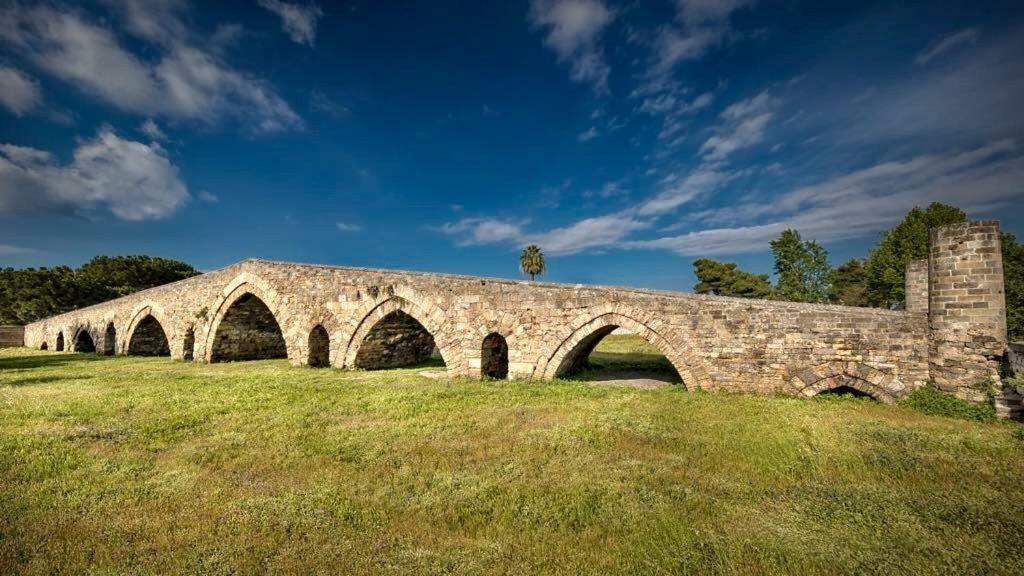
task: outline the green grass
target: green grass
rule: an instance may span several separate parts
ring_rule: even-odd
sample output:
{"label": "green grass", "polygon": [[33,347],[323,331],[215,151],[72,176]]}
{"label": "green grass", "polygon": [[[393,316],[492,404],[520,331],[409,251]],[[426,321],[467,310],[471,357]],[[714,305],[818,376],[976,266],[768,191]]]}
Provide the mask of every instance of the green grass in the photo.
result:
{"label": "green grass", "polygon": [[282,361],[205,365],[150,358],[101,357],[20,350],[0,350],[0,574],[182,574],[323,573],[364,574],[1019,574],[1024,572],[1024,446],[1013,425],[956,420],[858,399],[816,399],[688,392],[680,385],[653,390],[595,386],[580,382],[493,382],[430,380],[415,369],[369,372],[292,368]]}
{"label": "green grass", "polygon": [[589,369],[573,379],[588,379],[593,373],[605,371],[618,372],[647,372],[674,375],[678,380],[678,375],[670,362],[661,353],[657,348],[641,338],[634,335],[624,334],[611,334],[602,339],[588,360]]}

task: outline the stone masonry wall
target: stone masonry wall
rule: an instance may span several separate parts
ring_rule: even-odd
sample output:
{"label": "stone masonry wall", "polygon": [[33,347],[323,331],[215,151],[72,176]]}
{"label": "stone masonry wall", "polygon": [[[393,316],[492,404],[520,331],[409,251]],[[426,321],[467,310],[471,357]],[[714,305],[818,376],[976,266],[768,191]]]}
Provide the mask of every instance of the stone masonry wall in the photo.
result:
{"label": "stone masonry wall", "polygon": [[927,314],[929,310],[929,259],[922,259],[908,263],[905,274],[906,312]]}
{"label": "stone masonry wall", "polygon": [[939,388],[967,399],[984,400],[986,391],[980,384],[989,379],[998,381],[999,360],[1007,353],[1006,313],[999,227],[997,222],[987,221],[946,226],[932,231],[930,251],[930,346],[929,351],[930,375]]}
{"label": "stone masonry wall", "polygon": [[24,346],[24,338],[25,328],[22,326],[0,326],[0,348],[5,347],[19,347]]}
{"label": "stone masonry wall", "polygon": [[482,341],[492,331],[502,335],[508,344],[508,378],[552,378],[565,361],[579,357],[578,345],[587,346],[593,333],[617,325],[650,341],[673,363],[688,388],[810,395],[849,379],[885,401],[898,398],[928,381],[928,318],[898,311],[753,300],[623,288],[526,282],[446,275],[309,265],[247,260],[220,270],[38,322],[26,327],[26,345],[37,348],[46,340],[52,350],[57,333],[72,334],[85,327],[97,339],[110,321],[116,326],[117,353],[126,353],[125,343],[143,315],[152,314],[166,331],[172,358],[183,359],[188,330],[194,330],[194,359],[210,362],[216,333],[231,333],[227,312],[234,303],[251,295],[265,304],[280,326],[286,353],[293,364],[305,364],[309,357],[309,333],[319,324],[328,330],[331,366],[352,368],[368,333],[388,313],[399,309],[416,319],[432,336],[451,374],[480,377]]}

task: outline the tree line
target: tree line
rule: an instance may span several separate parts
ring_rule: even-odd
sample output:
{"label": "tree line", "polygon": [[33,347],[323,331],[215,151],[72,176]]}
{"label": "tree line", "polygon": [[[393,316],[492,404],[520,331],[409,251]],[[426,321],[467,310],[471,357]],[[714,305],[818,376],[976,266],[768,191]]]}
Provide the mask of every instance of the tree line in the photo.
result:
{"label": "tree line", "polygon": [[[902,308],[905,304],[905,266],[912,261],[927,258],[929,249],[929,233],[932,228],[967,221],[967,216],[960,208],[940,203],[933,203],[926,208],[913,208],[898,225],[883,234],[878,243],[865,258],[854,258],[834,268],[829,264],[827,250],[815,241],[803,239],[798,231],[790,228],[769,244],[774,258],[775,285],[771,282],[770,275],[750,273],[739,268],[735,263],[704,259],[695,260],[694,267],[698,282],[693,289],[696,293],[752,298],[764,298],[788,301],[893,308]],[[1024,338],[1024,247],[1013,234],[1003,232],[1002,238],[1008,330],[1011,339]]]}
{"label": "tree line", "polygon": [[148,288],[187,278],[200,273],[190,265],[176,260],[136,255],[114,257],[98,256],[78,268],[63,266],[50,268],[0,269],[0,324],[22,325],[41,319],[130,294]]}

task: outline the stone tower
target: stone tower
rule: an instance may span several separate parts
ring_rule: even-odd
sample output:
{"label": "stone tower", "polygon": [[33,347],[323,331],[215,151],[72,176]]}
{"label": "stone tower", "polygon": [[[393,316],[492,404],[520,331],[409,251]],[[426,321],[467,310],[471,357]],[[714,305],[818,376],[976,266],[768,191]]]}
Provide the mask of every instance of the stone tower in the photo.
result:
{"label": "stone tower", "polygon": [[[1007,351],[1006,311],[1004,291],[1004,279],[999,225],[997,221],[981,221],[950,225],[933,229],[930,236],[928,307],[930,327],[929,358],[930,377],[940,389],[970,400],[984,400],[986,390],[980,385],[990,378],[998,381],[999,360]],[[908,274],[908,310],[922,311],[917,295],[911,296],[910,277]]]}

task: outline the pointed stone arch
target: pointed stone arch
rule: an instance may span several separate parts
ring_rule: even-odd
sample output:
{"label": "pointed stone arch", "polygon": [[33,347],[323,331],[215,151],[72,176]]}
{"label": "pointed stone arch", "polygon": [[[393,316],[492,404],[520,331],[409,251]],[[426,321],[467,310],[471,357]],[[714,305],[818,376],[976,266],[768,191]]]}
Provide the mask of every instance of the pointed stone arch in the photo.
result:
{"label": "pointed stone arch", "polygon": [[232,279],[222,291],[222,295],[211,309],[212,313],[207,324],[201,350],[197,351],[196,357],[200,357],[206,362],[216,362],[215,345],[218,332],[228,312],[244,298],[255,298],[266,308],[278,328],[284,347],[284,354],[288,359],[298,358],[290,340],[286,336],[287,330],[284,320],[291,318],[280,302],[277,291],[273,289],[269,282],[258,276],[249,272],[243,272]]}
{"label": "pointed stone arch", "polygon": [[95,340],[87,327],[81,327],[76,331],[73,343],[72,351],[82,353],[95,353],[96,349]]}
{"label": "pointed stone arch", "polygon": [[306,364],[311,367],[318,368],[325,368],[330,366],[330,337],[328,331],[323,325],[319,323],[309,331],[307,339],[307,355]]}
{"label": "pointed stone arch", "polygon": [[121,345],[121,353],[127,355],[164,356],[171,356],[172,326],[162,307],[154,302],[145,302],[136,308],[132,315],[126,331],[127,338],[122,338]]}
{"label": "pointed stone arch", "polygon": [[65,340],[64,336],[63,331],[59,331],[56,336],[56,340],[55,351],[65,351]]}
{"label": "pointed stone arch", "polygon": [[397,312],[408,315],[422,326],[432,337],[446,366],[447,373],[451,376],[459,375],[461,356],[447,329],[446,317],[443,310],[431,304],[421,304],[409,299],[410,292],[395,289],[394,295],[386,296],[362,308],[354,318],[358,318],[354,327],[345,339],[346,344],[342,358],[344,367],[352,368],[356,366],[356,359],[366,337],[375,326],[382,320]]}
{"label": "pointed stone arch", "polygon": [[116,329],[113,320],[107,323],[103,338],[103,354],[109,356],[114,355],[116,350]]}
{"label": "pointed stone arch", "polygon": [[906,386],[890,374],[863,363],[834,361],[823,363],[811,368],[791,370],[790,384],[795,391],[807,397],[812,397],[820,393],[841,388],[850,388],[863,393],[883,403],[893,403]]}
{"label": "pointed stone arch", "polygon": [[[295,354],[288,341],[282,320],[288,317],[281,309],[276,292],[263,280],[248,273],[243,273],[234,279],[224,290],[224,294],[216,306],[206,336],[203,354],[206,362],[215,362],[225,360],[244,360],[268,358],[293,358]],[[228,332],[229,327],[235,329],[244,329],[245,334]]]}
{"label": "pointed stone arch", "polygon": [[560,339],[552,352],[544,356],[534,376],[552,380],[568,368],[567,363],[574,362],[574,355],[579,354],[585,349],[593,349],[598,341],[618,327],[625,328],[641,337],[659,350],[673,366],[683,381],[683,385],[690,390],[706,388],[709,382],[708,371],[703,360],[690,350],[689,346],[660,321],[637,309],[608,305],[581,316],[572,322],[569,333]]}

